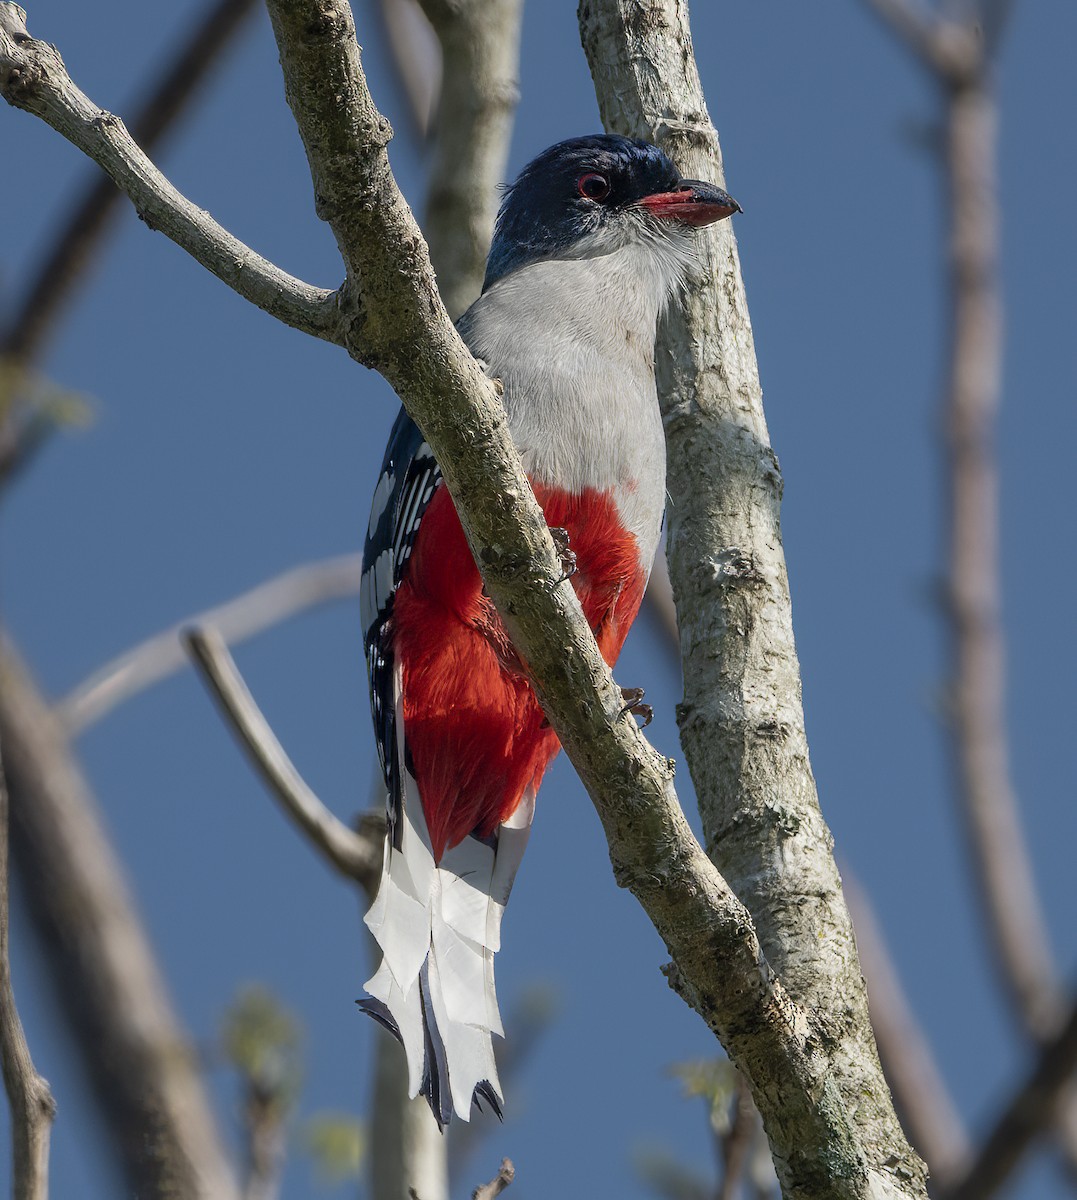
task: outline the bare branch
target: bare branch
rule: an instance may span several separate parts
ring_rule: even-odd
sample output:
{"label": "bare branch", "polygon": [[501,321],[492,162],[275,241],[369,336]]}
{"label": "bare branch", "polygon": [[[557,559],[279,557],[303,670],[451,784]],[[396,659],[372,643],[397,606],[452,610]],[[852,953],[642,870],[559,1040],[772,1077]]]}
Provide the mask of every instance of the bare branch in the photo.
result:
{"label": "bare branch", "polygon": [[[7,355],[26,362],[35,357],[64,303],[69,299],[102,237],[122,195],[108,178],[95,177],[74,203],[67,219],[0,338],[0,356]],[[177,49],[170,64],[154,73],[155,86],[131,123],[131,136],[146,154],[150,155],[179,117],[255,7],[257,0],[215,0]]]}
{"label": "bare branch", "polygon": [[972,1149],[965,1126],[952,1100],[925,1035],[910,1006],[867,895],[847,869],[843,873],[844,891],[854,922],[861,966],[867,983],[873,1026],[885,1073],[894,1094],[897,1108],[914,1146],[926,1159],[932,1180],[944,1187],[958,1177],[971,1159]]}
{"label": "bare branch", "polygon": [[0,4],[0,93],[9,103],[37,115],[96,162],[132,200],[140,216],[151,228],[159,229],[241,296],[286,324],[320,338],[336,342],[339,338],[335,293],[299,281],[252,251],[179,193],[140,150],[118,117],[96,107],[72,82],[55,47],[31,38],[26,30],[24,10],[6,0]]}
{"label": "bare branch", "polygon": [[507,1158],[503,1158],[498,1173],[491,1181],[475,1189],[472,1194],[472,1200],[495,1200],[515,1179],[515,1169],[513,1163]]}
{"label": "bare branch", "polygon": [[995,429],[1001,389],[1001,299],[998,275],[998,229],[995,106],[988,92],[976,86],[953,94],[947,113],[947,164],[951,195],[951,292],[953,336],[945,409],[950,473],[950,552],[949,609],[951,645],[953,748],[959,775],[959,791],[968,824],[981,891],[1003,979],[1026,1026],[1039,1037],[1054,1033],[1061,1015],[1061,998],[1010,772],[1005,707],[1005,655],[1002,631],[998,520],[998,470],[995,455]]}
{"label": "bare branch", "polygon": [[959,1182],[941,1191],[940,1200],[987,1200],[1001,1190],[1029,1148],[1057,1118],[1059,1106],[1066,1095],[1073,1075],[1077,1068],[1077,1003],[1074,1003],[1058,1035],[1040,1047],[1036,1064],[1023,1085],[1017,1090],[980,1147],[975,1159]]}
{"label": "bare branch", "polygon": [[407,96],[410,111],[420,137],[424,138],[428,135],[437,105],[442,73],[441,49],[436,35],[418,0],[380,0],[380,10],[389,44],[397,67],[397,76]]}
{"label": "bare branch", "polygon": [[[944,400],[949,494],[949,603],[951,728],[958,797],[968,829],[975,873],[999,977],[1024,1027],[1041,1043],[1057,1034],[1066,1006],[1057,974],[1012,780],[1005,708],[1006,689],[999,550],[999,490],[995,443],[1002,382],[1002,301],[998,267],[1000,226],[997,168],[997,115],[989,69],[1008,15],[1008,0],[984,0],[982,34],[971,15],[963,24],[941,21],[934,37],[964,38],[968,59],[960,70],[941,53],[927,59],[945,98],[946,150],[944,162],[949,193],[951,334],[949,374]],[[1076,1092],[1058,1107],[1058,1138],[1072,1172],[1077,1164],[1077,1096]],[[904,37],[896,10],[907,8],[906,0],[870,0]]]}
{"label": "bare branch", "polygon": [[12,1200],[48,1200],[48,1178],[50,1134],[56,1107],[47,1082],[35,1069],[18,1012],[11,979],[9,947],[9,803],[3,767],[0,762],[0,1060],[11,1118],[12,1168]]}
{"label": "bare branch", "polygon": [[487,255],[499,201],[498,185],[503,182],[518,95],[519,49],[523,0],[420,0],[442,47],[442,83],[435,132],[434,161],[427,201],[426,228],[432,261],[446,308],[453,319],[462,314],[481,292]]}
{"label": "bare branch", "polygon": [[298,566],[268,580],[218,606],[190,616],[151,637],[101,666],[60,700],[53,711],[71,736],[78,735],[128,699],[186,666],[189,660],[181,635],[192,626],[213,626],[231,646],[269,629],[310,608],[357,595],[361,571],[361,555],[343,555]]}
{"label": "bare branch", "polygon": [[252,763],[286,814],[305,835],[308,841],[337,872],[359,882],[372,895],[376,890],[382,864],[382,839],[356,833],[336,817],[307,786],[286,754],[247,688],[218,629],[189,629],[184,636],[192,658],[217,701],[226,720],[240,741]]}
{"label": "bare branch", "polygon": [[[682,741],[696,788],[709,853],[756,923],[764,953],[798,1005],[825,1029],[817,1044],[828,1065],[828,1078],[857,1120],[869,1171],[891,1186],[922,1190],[925,1170],[902,1133],[878,1060],[852,931],[810,767],[780,522],[781,474],[769,441],[752,333],[733,230],[724,222],[707,237],[697,283],[675,304],[660,331],[656,362],[671,470],[667,552],[679,624],[685,698],[677,713]],[[578,17],[606,129],[657,142],[689,177],[723,182],[722,157],[692,54],[686,0],[664,0],[646,20],[633,0],[581,0]],[[745,1071],[770,1138],[774,1132],[751,1071]],[[783,1190],[789,1189],[778,1153],[774,1154]]]}
{"label": "bare branch", "polygon": [[11,803],[13,852],[56,989],[104,1115],[104,1124],[117,1146],[131,1193],[148,1196],[181,1195],[199,1200],[237,1200],[237,1189],[218,1139],[215,1122],[185,1036],[178,1023],[127,889],[123,872],[104,833],[93,798],[72,757],[64,735],[6,637],[0,633],[0,733]]}
{"label": "bare branch", "polygon": [[734,1200],[739,1193],[747,1166],[758,1119],[750,1092],[742,1076],[738,1073],[731,1105],[731,1121],[729,1130],[718,1138],[722,1162],[722,1171],[716,1200]]}
{"label": "bare branch", "polygon": [[866,0],[869,6],[909,48],[922,64],[945,86],[960,86],[982,74],[986,61],[983,37],[973,25],[940,17],[926,8],[917,0]]}

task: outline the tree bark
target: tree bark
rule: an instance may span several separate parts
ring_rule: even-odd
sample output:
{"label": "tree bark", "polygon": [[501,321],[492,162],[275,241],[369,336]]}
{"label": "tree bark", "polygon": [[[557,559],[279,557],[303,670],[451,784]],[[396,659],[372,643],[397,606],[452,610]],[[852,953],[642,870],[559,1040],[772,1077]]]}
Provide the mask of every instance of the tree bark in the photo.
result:
{"label": "tree bark", "polygon": [[[685,692],[678,714],[682,742],[697,791],[708,853],[754,918],[764,953],[798,1004],[811,1015],[813,1033],[858,1131],[872,1169],[916,1190],[924,1188],[924,1166],[903,1137],[878,1060],[852,930],[809,762],[780,524],[781,474],[767,431],[753,339],[733,229],[723,222],[707,240],[698,283],[672,306],[660,335],[656,359],[670,463],[667,551],[679,623]],[[725,184],[720,146],[708,113],[692,50],[686,0],[580,0],[579,21],[604,123],[610,130],[651,140],[666,150],[686,175]]]}

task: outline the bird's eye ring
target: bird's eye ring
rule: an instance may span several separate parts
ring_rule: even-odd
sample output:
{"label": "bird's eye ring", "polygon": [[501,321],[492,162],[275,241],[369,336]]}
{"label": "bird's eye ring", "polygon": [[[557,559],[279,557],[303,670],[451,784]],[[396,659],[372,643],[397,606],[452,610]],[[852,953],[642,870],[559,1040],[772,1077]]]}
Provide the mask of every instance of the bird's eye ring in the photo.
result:
{"label": "bird's eye ring", "polygon": [[583,174],[577,181],[577,187],[580,197],[597,202],[603,201],[609,194],[611,189],[607,177],[599,173],[592,173]]}

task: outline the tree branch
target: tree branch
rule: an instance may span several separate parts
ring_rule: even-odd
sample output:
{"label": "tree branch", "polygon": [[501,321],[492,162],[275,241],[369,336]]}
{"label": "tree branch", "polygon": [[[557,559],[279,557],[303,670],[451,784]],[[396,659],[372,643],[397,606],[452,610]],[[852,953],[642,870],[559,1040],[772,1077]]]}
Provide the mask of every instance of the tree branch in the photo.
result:
{"label": "tree branch", "polygon": [[0,2],[0,93],[10,104],[38,116],[98,164],[131,199],[141,219],[152,228],[159,229],[241,296],[286,324],[320,338],[336,342],[339,338],[335,293],[299,281],[252,251],[179,193],[140,150],[118,117],[96,107],[72,82],[55,47],[28,36],[24,12],[16,3]]}
{"label": "tree branch", "polygon": [[844,892],[854,921],[858,951],[869,994],[872,1023],[886,1076],[893,1092],[897,1108],[914,1146],[926,1159],[933,1182],[944,1188],[960,1176],[973,1155],[966,1129],[951,1097],[925,1036],[911,1008],[866,893],[846,870],[844,874]]}
{"label": "tree branch", "polygon": [[[64,303],[69,299],[123,194],[107,178],[95,177],[75,201],[68,217],[0,338],[0,356],[9,355],[25,363],[35,357]],[[164,69],[154,73],[155,86],[131,123],[131,136],[147,155],[152,152],[181,114],[256,5],[256,0],[218,0],[204,13]]]}
{"label": "tree branch", "polygon": [[[964,40],[963,58],[956,64],[941,51],[921,56],[934,73],[945,103],[945,178],[949,195],[949,281],[951,312],[950,364],[943,403],[949,494],[949,568],[947,617],[950,637],[951,743],[958,799],[966,822],[977,883],[999,979],[1024,1028],[1042,1044],[1053,1039],[1065,1018],[1066,1003],[1055,965],[1012,778],[1005,707],[1006,688],[999,549],[999,487],[995,445],[1002,384],[1002,299],[998,265],[1000,233],[997,167],[997,115],[991,71],[1009,9],[1008,0],[982,0],[982,33],[971,14],[965,22],[939,22],[929,35],[942,46]],[[1077,1090],[1057,1109],[1058,1137],[1072,1174],[1077,1167]],[[869,0],[904,40],[907,0]]]}
{"label": "tree branch", "polygon": [[866,0],[869,5],[883,22],[902,39],[917,58],[940,82],[952,86],[961,84],[976,73],[982,60],[983,39],[972,25],[941,17],[925,7],[917,0]]}
{"label": "tree branch", "polygon": [[1040,1047],[1036,1064],[1023,1085],[1017,1090],[980,1147],[975,1159],[960,1181],[941,1191],[940,1200],[985,1200],[997,1194],[1008,1180],[1030,1146],[1055,1120],[1077,1066],[1077,1003],[1074,1003],[1059,1033]]}
{"label": "tree branch", "polygon": [[235,664],[219,631],[211,628],[187,630],[183,637],[192,659],[218,703],[223,716],[236,735],[252,763],[283,810],[334,870],[360,883],[371,897],[376,893],[382,865],[383,824],[376,834],[359,835],[336,817],[307,786],[291,762],[250,693]]}
{"label": "tree branch", "polygon": [[[764,954],[803,1011],[812,1014],[820,1054],[828,1063],[828,1077],[855,1116],[869,1170],[892,1185],[922,1192],[925,1169],[902,1134],[877,1057],[852,929],[810,768],[780,526],[781,474],[768,436],[751,327],[733,231],[725,222],[706,240],[700,279],[672,308],[660,332],[656,361],[670,460],[679,468],[668,476],[667,551],[678,616],[685,694],[677,719],[699,802],[708,851],[733,890],[754,916]],[[580,0],[580,26],[606,129],[657,142],[688,176],[723,182],[722,155],[692,56],[686,0],[642,7],[631,0]],[[771,1139],[774,1131],[754,1086],[753,1093]]]}
{"label": "tree branch", "polygon": [[351,553],[294,567],[221,604],[179,621],[99,667],[58,702],[53,711],[71,737],[80,734],[122,703],[186,666],[190,660],[180,635],[193,626],[214,626],[226,642],[233,645],[263,632],[312,607],[358,595],[361,568],[361,555]]}
{"label": "tree branch", "polygon": [[499,201],[498,185],[503,181],[518,94],[519,50],[523,0],[421,0],[421,4],[436,33],[442,47],[442,83],[435,128],[434,164],[428,193],[425,225],[433,265],[446,308],[455,320],[480,294]]}
{"label": "tree branch", "polygon": [[116,1144],[131,1192],[147,1196],[181,1195],[199,1200],[236,1200],[237,1192],[187,1040],[178,1024],[126,886],[124,874],[106,838],[89,789],[71,757],[66,739],[5,635],[0,632],[0,742],[3,746],[12,817],[12,849],[30,901],[30,911],[64,1008],[99,1101],[107,1131]]}
{"label": "tree branch", "polygon": [[[595,803],[607,835],[616,880],[636,894],[677,963],[670,979],[720,1037],[749,1082],[767,1127],[782,1184],[795,1200],[921,1194],[919,1164],[895,1141],[894,1174],[883,1180],[865,1155],[853,1117],[871,1133],[878,1117],[860,1094],[843,1100],[817,1027],[793,1001],[765,959],[748,913],[695,841],[672,788],[672,765],[647,744],[628,715],[570,585],[562,581],[554,546],[512,444],[496,389],[465,349],[442,306],[420,233],[393,180],[384,148],[391,132],[371,100],[361,71],[350,7],[342,0],[268,0],[287,91],[311,165],[317,212],[330,223],[346,266],[347,282],[337,297],[343,340],[354,359],[379,370],[396,390],[423,431],[443,471],[492,599],[529,668],[540,700]],[[11,89],[11,70],[0,64],[0,88],[23,104],[50,110],[39,94],[50,88],[47,70]],[[851,939],[838,950],[852,959]]]}
{"label": "tree branch", "polygon": [[47,1082],[35,1069],[18,1012],[11,979],[9,944],[9,803],[3,767],[0,762],[0,1060],[11,1118],[12,1172],[12,1200],[48,1200],[48,1178],[50,1134],[56,1107]]}
{"label": "tree branch", "polygon": [[380,0],[380,15],[397,70],[396,75],[407,97],[409,111],[419,137],[424,140],[429,132],[437,105],[437,98],[441,85],[442,64],[440,44],[418,0]]}
{"label": "tree branch", "polygon": [[507,1158],[503,1158],[498,1173],[490,1182],[475,1189],[472,1194],[472,1200],[495,1200],[515,1179],[515,1169],[513,1163]]}

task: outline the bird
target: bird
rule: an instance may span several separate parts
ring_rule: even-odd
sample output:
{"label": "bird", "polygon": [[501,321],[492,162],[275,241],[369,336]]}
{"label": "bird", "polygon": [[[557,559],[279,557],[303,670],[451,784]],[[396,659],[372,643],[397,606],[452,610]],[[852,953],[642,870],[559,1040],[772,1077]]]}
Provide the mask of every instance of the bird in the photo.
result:
{"label": "bird", "polygon": [[[388,799],[384,864],[379,890],[365,920],[383,955],[359,1006],[392,1032],[405,1047],[410,1095],[423,1094],[440,1128],[486,1104],[501,1118],[504,1101],[493,1053],[492,1035],[504,1037],[493,972],[503,912],[530,833],[539,784],[559,746],[481,579],[434,455],[416,424],[402,409],[391,433],[372,503],[363,557],[361,612],[373,723]],[[556,533],[566,571],[606,662],[613,666],[640,605],[660,536],[665,501],[665,447],[654,374],[655,324],[670,296],[685,283],[697,255],[698,229],[742,210],[735,200],[712,183],[683,178],[667,154],[647,141],[600,133],[559,142],[535,157],[503,193],[480,296],[456,324],[464,341],[489,376],[500,381],[510,432],[547,522]],[[625,693],[629,708],[646,709],[636,688]]]}

